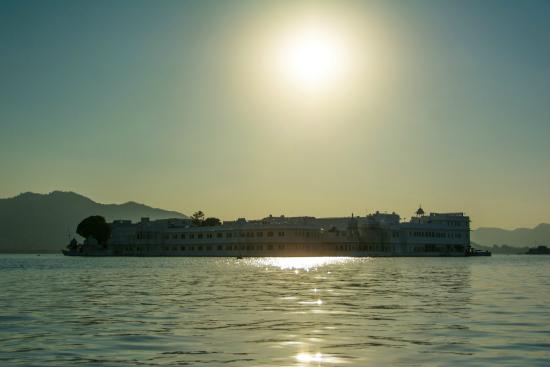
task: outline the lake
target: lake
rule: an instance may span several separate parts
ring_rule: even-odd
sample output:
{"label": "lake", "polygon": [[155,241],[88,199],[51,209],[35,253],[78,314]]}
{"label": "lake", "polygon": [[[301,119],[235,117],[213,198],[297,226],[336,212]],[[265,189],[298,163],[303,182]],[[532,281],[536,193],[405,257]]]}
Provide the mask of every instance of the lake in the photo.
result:
{"label": "lake", "polygon": [[550,366],[550,256],[505,255],[474,258],[247,258],[240,260],[229,258],[85,258],[55,255],[0,255],[0,366],[60,366],[87,365],[118,366],[187,366],[542,366]]}

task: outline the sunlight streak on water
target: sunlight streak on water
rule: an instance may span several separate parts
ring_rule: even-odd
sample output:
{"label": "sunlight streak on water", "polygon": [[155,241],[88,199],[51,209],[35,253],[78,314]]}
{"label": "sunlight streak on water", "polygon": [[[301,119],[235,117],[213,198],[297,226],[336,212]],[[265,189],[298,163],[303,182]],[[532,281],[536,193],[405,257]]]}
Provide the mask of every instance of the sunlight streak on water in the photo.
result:
{"label": "sunlight streak on water", "polygon": [[299,304],[303,304],[308,305],[306,304],[313,305],[322,305],[323,303],[324,302],[320,299],[313,301],[300,301]]}
{"label": "sunlight streak on water", "polygon": [[302,365],[312,365],[321,366],[325,364],[335,364],[344,363],[343,360],[330,355],[326,355],[320,352],[312,353],[304,352],[300,352],[295,357],[296,361],[302,363]]}
{"label": "sunlight streak on water", "polygon": [[319,362],[319,363],[323,362],[323,355],[320,353],[311,354],[309,353],[300,353],[296,355],[296,360],[299,362],[310,363],[315,362]]}
{"label": "sunlight streak on water", "polygon": [[309,270],[318,268],[322,266],[338,264],[343,264],[352,262],[357,260],[355,258],[347,257],[270,257],[268,258],[256,258],[252,259],[254,265],[263,267],[267,266],[276,267],[285,270],[295,270],[295,272],[301,270],[309,271]]}

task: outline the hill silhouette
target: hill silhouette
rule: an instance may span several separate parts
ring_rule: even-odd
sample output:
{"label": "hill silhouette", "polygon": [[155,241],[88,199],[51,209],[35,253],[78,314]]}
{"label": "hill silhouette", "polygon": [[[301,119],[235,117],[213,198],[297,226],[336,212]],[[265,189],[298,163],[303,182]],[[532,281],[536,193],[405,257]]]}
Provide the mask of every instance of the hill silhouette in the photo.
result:
{"label": "hill silhouette", "polygon": [[86,217],[92,215],[101,215],[108,221],[119,219],[128,219],[136,221],[143,217],[150,217],[151,219],[186,218],[182,213],[154,208],[135,202],[129,202],[122,204],[101,204],[79,194],[71,192],[54,191],[48,194],[23,193],[15,197],[0,199],[0,252],[57,252],[67,244],[69,232],[73,235],[79,222]]}
{"label": "hill silhouette", "polygon": [[518,228],[513,230],[509,230],[497,228],[482,227],[472,231],[471,236],[472,241],[482,245],[491,245],[495,244],[500,245],[507,245],[520,247],[542,245],[550,244],[550,224],[546,223],[542,223],[533,228]]}

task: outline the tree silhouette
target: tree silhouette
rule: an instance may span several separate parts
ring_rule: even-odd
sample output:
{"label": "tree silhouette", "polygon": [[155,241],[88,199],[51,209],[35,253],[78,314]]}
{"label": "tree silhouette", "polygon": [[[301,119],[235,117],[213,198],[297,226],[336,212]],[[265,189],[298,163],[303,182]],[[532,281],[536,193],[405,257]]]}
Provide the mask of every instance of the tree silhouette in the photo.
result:
{"label": "tree silhouette", "polygon": [[104,244],[108,240],[111,234],[111,228],[106,222],[104,217],[100,216],[91,216],[86,218],[80,222],[77,228],[77,233],[81,236],[85,238],[93,237],[99,242],[97,243]]}
{"label": "tree silhouette", "polygon": [[220,226],[221,224],[221,222],[219,218],[212,217],[208,217],[203,221],[201,225],[204,226]]}
{"label": "tree silhouette", "polygon": [[196,212],[191,216],[192,222],[195,226],[201,226],[204,220],[205,214],[201,211],[200,210]]}
{"label": "tree silhouette", "polygon": [[76,250],[78,246],[78,244],[75,238],[73,238],[67,246],[68,249],[71,250]]}
{"label": "tree silhouette", "polygon": [[201,211],[200,210],[196,212],[191,216],[192,221],[192,225],[200,227],[211,226],[218,226],[222,224],[220,219],[215,217],[209,217],[205,219],[205,214]]}

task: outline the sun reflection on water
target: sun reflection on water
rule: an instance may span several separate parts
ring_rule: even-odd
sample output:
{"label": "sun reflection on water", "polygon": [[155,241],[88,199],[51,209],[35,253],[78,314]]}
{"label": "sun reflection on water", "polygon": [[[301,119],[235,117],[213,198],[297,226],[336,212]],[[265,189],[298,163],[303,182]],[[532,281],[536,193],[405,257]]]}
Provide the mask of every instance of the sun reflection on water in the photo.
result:
{"label": "sun reflection on water", "polygon": [[310,269],[314,269],[322,266],[343,263],[353,261],[353,258],[345,257],[271,257],[267,258],[256,258],[253,262],[255,265],[264,267],[268,266],[275,267],[285,270],[294,270],[296,274],[301,270],[309,271]]}
{"label": "sun reflection on water", "polygon": [[[288,313],[292,315],[300,315],[299,318],[308,318],[308,314],[330,313],[330,300],[324,299],[333,290],[320,287],[331,273],[329,268],[306,277],[304,287],[296,287],[282,294],[280,298],[284,303]],[[318,348],[322,346],[325,337],[320,329],[315,329],[308,335],[288,335],[288,340],[280,343],[280,347],[291,347],[290,357],[294,359],[295,365],[301,367],[333,365],[347,363],[347,360],[331,355],[322,353]],[[295,274],[301,277],[311,271],[316,271],[323,267],[328,266],[345,264],[356,261],[362,261],[351,257],[262,257],[260,258],[249,258],[245,261],[249,264],[267,270],[281,270],[287,274]],[[294,282],[295,286],[302,283]],[[336,329],[332,325],[331,330]],[[317,333],[313,337],[311,333]]]}
{"label": "sun reflection on water", "polygon": [[305,352],[301,352],[295,356],[295,360],[300,363],[301,366],[314,365],[320,366],[326,363],[333,364],[337,364],[346,363],[342,359],[332,356],[324,354],[320,352],[312,353]]}
{"label": "sun reflection on water", "polygon": [[323,361],[323,357],[322,353],[317,353],[313,354],[307,353],[300,353],[296,355],[296,359],[298,362],[307,363],[317,362],[320,363]]}
{"label": "sun reflection on water", "polygon": [[322,305],[323,303],[324,302],[320,299],[316,299],[318,300],[310,301],[302,301],[298,302],[299,304],[312,305]]}

